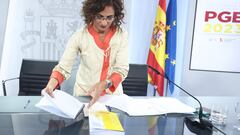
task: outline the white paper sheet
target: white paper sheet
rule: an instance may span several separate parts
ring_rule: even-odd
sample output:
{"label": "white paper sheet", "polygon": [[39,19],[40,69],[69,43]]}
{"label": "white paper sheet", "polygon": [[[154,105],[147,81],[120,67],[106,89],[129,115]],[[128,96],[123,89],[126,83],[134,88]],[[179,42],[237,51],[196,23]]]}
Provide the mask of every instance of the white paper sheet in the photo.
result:
{"label": "white paper sheet", "polygon": [[42,93],[44,96],[35,106],[39,108],[62,117],[70,118],[74,119],[79,113],[83,109],[84,105],[83,103],[78,100],[74,97],[70,95],[63,91],[57,90],[56,90],[53,92],[54,98],[50,97],[44,90]]}
{"label": "white paper sheet", "polygon": [[90,128],[90,134],[93,135],[125,135],[125,132],[116,131],[110,130],[94,129],[96,128],[92,129],[94,128]]}
{"label": "white paper sheet", "polygon": [[137,98],[133,98],[124,94],[122,95],[106,95],[100,98],[99,101],[108,106],[116,108],[123,111],[127,113],[131,116],[137,116],[154,115],[158,115],[170,113],[181,113],[192,114],[195,110],[194,108],[187,105],[178,100],[178,99],[170,97],[157,97]]}
{"label": "white paper sheet", "polygon": [[88,117],[89,112],[93,112],[102,111],[109,112],[109,111],[105,105],[105,104],[98,102],[94,103],[90,108],[87,108],[88,104],[89,103],[83,103],[85,104],[84,111],[84,116],[87,117]]}

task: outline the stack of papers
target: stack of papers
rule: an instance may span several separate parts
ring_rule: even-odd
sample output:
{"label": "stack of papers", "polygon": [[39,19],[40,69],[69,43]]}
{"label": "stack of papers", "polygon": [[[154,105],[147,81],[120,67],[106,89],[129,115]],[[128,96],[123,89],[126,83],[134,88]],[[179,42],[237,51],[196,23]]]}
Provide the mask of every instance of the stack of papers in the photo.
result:
{"label": "stack of papers", "polygon": [[158,115],[172,113],[176,113],[193,114],[193,113],[195,110],[195,108],[189,106],[183,103],[177,99],[176,98],[168,97],[157,97],[137,98],[133,98],[124,94],[122,95],[106,95],[100,98],[99,101],[100,102],[106,105],[111,107],[116,108],[125,112],[129,115],[132,116],[137,116],[154,115]]}
{"label": "stack of papers", "polygon": [[[98,101],[94,105],[89,108],[85,107],[84,112],[85,116],[88,116],[88,113],[93,112],[104,112],[108,113],[108,109],[105,107],[108,106],[124,111],[129,115],[132,116],[159,115],[171,113],[175,113],[192,114],[195,112],[195,108],[189,106],[183,103],[177,99],[176,98],[168,97],[155,97],[137,98],[133,98],[124,94],[122,95],[107,95],[100,97]],[[44,90],[43,93],[44,97],[36,104],[36,107],[38,107],[44,110],[49,112],[63,117],[75,119],[78,115],[83,109],[85,104],[81,102],[72,96],[68,94],[63,91],[57,90],[53,91],[54,98],[50,97]]]}
{"label": "stack of papers", "polygon": [[123,132],[124,130],[120,122],[117,114],[112,112],[99,111],[97,112],[93,112],[89,113],[89,125],[91,130],[97,129],[108,130],[112,130],[119,131]]}
{"label": "stack of papers", "polygon": [[35,106],[46,111],[59,116],[67,118],[75,119],[78,115],[83,109],[84,105],[85,104],[81,102],[74,97],[70,95],[63,91],[60,90],[56,90],[53,92],[54,98],[50,97],[45,91],[42,91],[42,93],[44,96]]}
{"label": "stack of papers", "polygon": [[99,102],[95,102],[90,108],[87,108],[88,104],[89,103],[85,103],[84,112],[84,116],[87,117],[88,117],[89,113],[92,113],[100,111],[103,112],[109,112],[109,111],[105,105],[105,104]]}

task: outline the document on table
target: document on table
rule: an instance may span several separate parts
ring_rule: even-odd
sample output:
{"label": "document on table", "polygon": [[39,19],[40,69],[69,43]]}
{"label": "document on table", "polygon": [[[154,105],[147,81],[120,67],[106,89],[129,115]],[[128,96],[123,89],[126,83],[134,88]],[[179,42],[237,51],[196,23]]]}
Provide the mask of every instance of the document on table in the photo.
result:
{"label": "document on table", "polygon": [[110,130],[119,131],[123,132],[124,130],[120,122],[117,114],[112,112],[99,111],[97,112],[90,112],[89,115],[89,122],[90,130],[99,129],[106,130]]}
{"label": "document on table", "polygon": [[108,108],[105,106],[105,104],[99,102],[95,102],[90,108],[87,108],[88,104],[89,103],[83,103],[85,104],[84,111],[84,116],[87,117],[88,117],[89,113],[97,112],[101,111],[102,112],[109,112]]}
{"label": "document on table", "polygon": [[59,90],[56,90],[53,92],[54,98],[50,97],[45,91],[42,91],[42,93],[44,96],[42,98],[35,106],[46,111],[59,116],[69,118],[75,119],[78,115],[83,109],[84,105],[85,104],[81,102],[74,97],[70,95],[63,91]]}
{"label": "document on table", "polygon": [[106,105],[111,107],[116,108],[125,112],[129,115],[132,116],[137,116],[154,115],[158,115],[172,113],[181,113],[192,114],[195,110],[195,109],[183,103],[177,99],[176,98],[168,97],[157,97],[137,98],[133,98],[124,94],[122,95],[106,95],[100,98],[99,101]]}

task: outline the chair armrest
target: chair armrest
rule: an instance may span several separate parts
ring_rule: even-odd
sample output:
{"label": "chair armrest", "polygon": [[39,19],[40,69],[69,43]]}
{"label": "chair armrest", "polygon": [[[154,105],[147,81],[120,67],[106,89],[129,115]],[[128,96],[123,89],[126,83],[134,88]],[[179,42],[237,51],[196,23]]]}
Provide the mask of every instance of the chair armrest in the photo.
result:
{"label": "chair armrest", "polygon": [[16,78],[5,79],[7,80],[2,80],[2,84],[4,96],[7,96],[6,92],[6,88],[5,83],[8,81],[19,79],[19,77],[14,77]]}

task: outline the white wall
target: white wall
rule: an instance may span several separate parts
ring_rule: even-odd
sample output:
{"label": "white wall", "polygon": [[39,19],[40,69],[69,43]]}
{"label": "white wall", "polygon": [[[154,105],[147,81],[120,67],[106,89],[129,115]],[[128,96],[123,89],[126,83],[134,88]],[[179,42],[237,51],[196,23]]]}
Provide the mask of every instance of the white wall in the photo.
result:
{"label": "white wall", "polygon": [[130,12],[132,13],[130,14],[131,18],[129,24],[129,30],[130,56],[130,62],[133,63],[146,63],[150,45],[150,41],[154,23],[156,12],[156,11],[158,4],[158,0],[150,0],[152,1],[146,0],[131,0],[132,3]]}
{"label": "white wall", "polygon": [[[0,14],[0,21],[1,19],[0,24],[0,63],[1,63],[2,57],[2,51],[4,42],[4,38],[6,25],[7,16],[8,10],[9,0],[2,0],[0,3],[1,3],[0,6],[1,11]],[[0,95],[3,95],[2,86],[2,84],[0,84]],[[2,76],[0,71],[0,79],[1,79],[1,75]],[[0,69],[1,71],[1,64],[0,65]]]}
{"label": "white wall", "polygon": [[1,19],[0,26],[0,63],[1,61],[2,53],[3,43],[6,25],[6,23],[8,8],[9,0],[2,0],[0,6],[1,11],[0,14],[0,21]]}
{"label": "white wall", "polygon": [[[22,58],[40,59],[57,60],[59,59],[64,49],[67,40],[71,34],[79,28],[82,24],[82,19],[80,19],[80,14],[79,14],[82,1],[83,0],[79,0],[74,3],[66,3],[64,6],[68,7],[67,10],[61,9],[61,5],[58,6],[58,3],[50,2],[46,1],[32,0],[25,0],[21,1],[15,0],[11,0],[9,6],[7,22],[6,31],[4,39],[3,51],[0,71],[1,75],[0,79],[6,79],[15,77],[19,76],[20,66],[21,66]],[[13,81],[7,83],[8,95],[17,95],[18,91],[18,79]],[[56,33],[53,31],[56,30]],[[57,35],[50,35],[55,34]]]}

